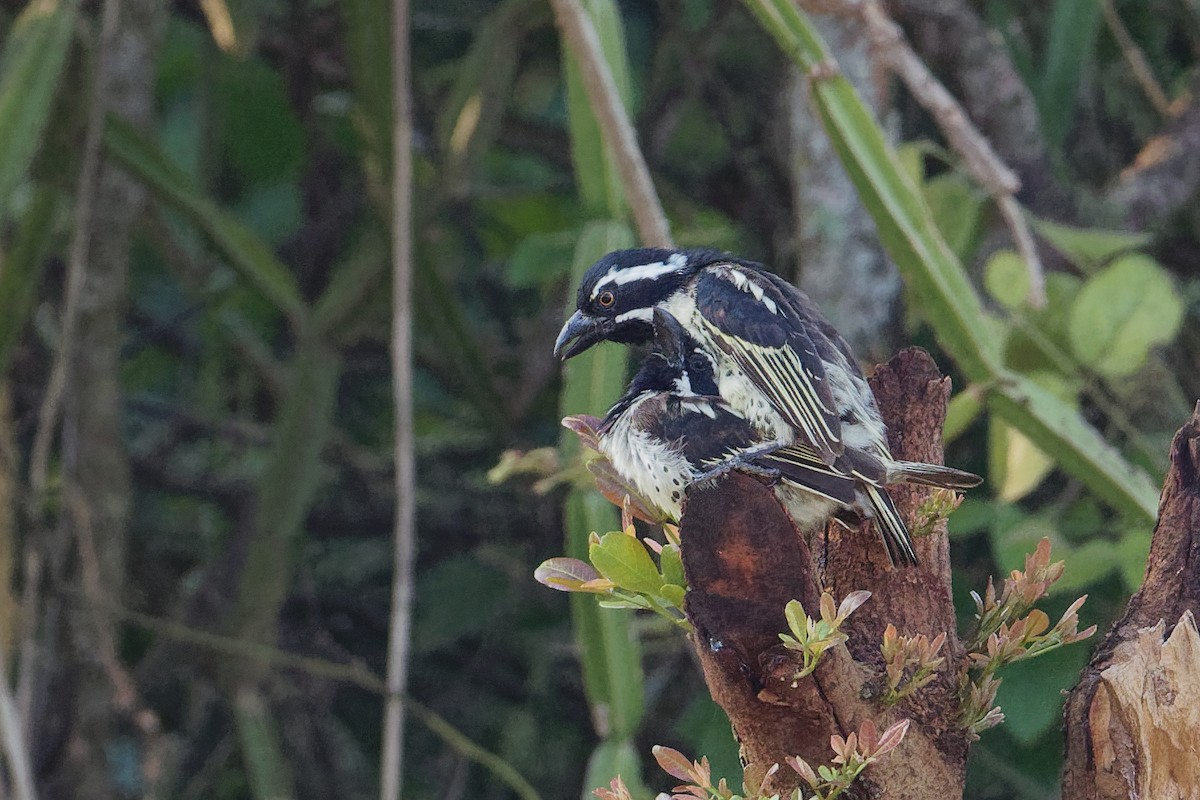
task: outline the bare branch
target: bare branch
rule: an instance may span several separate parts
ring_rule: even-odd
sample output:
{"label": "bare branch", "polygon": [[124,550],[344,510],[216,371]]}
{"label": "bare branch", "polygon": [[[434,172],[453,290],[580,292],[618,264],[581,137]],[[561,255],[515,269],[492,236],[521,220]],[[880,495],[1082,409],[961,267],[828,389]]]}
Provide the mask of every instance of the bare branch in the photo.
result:
{"label": "bare branch", "polygon": [[404,731],[403,695],[407,682],[411,633],[416,530],[415,465],[412,396],[412,277],[413,273],[412,210],[412,114],[410,84],[409,0],[394,0],[392,10],[393,175],[392,180],[392,253],[393,275],[392,358],[395,419],[395,488],[396,500],[393,569],[380,791],[381,800],[397,800],[401,797]]}
{"label": "bare branch", "polygon": [[880,57],[903,81],[916,100],[934,117],[951,147],[962,157],[965,168],[997,203],[1030,275],[1029,303],[1037,309],[1045,306],[1044,271],[1027,221],[1017,205],[1014,196],[1021,186],[1019,178],[1000,158],[987,140],[974,126],[960,104],[931,72],[912,49],[899,26],[891,19],[877,0],[861,0],[855,3],[870,38]]}
{"label": "bare branch", "polygon": [[1165,117],[1169,114],[1170,102],[1165,92],[1155,77],[1152,69],[1143,52],[1137,45],[1118,13],[1113,0],[1102,0],[1101,6],[1106,24],[1121,50],[1136,80],[1151,103],[1160,114]]}
{"label": "bare branch", "polygon": [[570,50],[580,62],[582,78],[591,107],[612,154],[641,240],[648,246],[671,247],[672,243],[669,225],[654,187],[643,155],[637,143],[636,134],[622,101],[590,17],[578,0],[551,0],[558,27]]}

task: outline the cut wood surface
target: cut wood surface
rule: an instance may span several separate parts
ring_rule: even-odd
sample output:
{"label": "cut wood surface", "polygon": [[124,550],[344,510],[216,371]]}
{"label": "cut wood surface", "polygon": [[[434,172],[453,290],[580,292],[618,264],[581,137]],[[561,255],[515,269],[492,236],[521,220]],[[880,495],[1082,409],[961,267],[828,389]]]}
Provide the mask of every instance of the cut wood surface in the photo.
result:
{"label": "cut wood surface", "polygon": [[1200,672],[1197,667],[1200,646],[1194,619],[1200,605],[1200,404],[1190,421],[1177,433],[1171,448],[1171,464],[1164,486],[1143,585],[1132,598],[1122,618],[1110,630],[1067,701],[1065,719],[1067,745],[1062,796],[1065,800],[1088,800],[1200,798]]}

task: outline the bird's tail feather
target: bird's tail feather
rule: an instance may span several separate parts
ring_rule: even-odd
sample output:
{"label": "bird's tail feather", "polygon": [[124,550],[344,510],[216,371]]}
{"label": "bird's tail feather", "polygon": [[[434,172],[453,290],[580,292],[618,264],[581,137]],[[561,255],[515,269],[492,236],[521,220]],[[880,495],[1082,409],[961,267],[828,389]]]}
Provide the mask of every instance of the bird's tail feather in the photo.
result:
{"label": "bird's tail feather", "polygon": [[891,563],[895,566],[912,566],[918,563],[910,534],[886,490],[865,482],[862,486],[866,493],[874,512],[874,522],[886,546]]}
{"label": "bird's tail feather", "polygon": [[912,483],[930,486],[955,489],[969,489],[982,482],[982,478],[972,473],[940,465],[906,461],[897,461],[889,465],[887,483]]}

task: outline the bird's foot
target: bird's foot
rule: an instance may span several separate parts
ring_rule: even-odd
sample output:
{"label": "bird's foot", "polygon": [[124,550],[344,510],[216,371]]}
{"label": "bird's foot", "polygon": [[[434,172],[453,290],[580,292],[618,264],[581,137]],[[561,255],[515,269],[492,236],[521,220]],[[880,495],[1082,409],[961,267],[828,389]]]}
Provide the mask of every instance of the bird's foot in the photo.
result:
{"label": "bird's foot", "polygon": [[697,477],[694,483],[705,485],[710,485],[731,471],[737,470],[752,475],[758,476],[773,481],[779,479],[781,472],[777,469],[766,467],[753,463],[753,459],[776,448],[772,447],[752,450],[726,459]]}

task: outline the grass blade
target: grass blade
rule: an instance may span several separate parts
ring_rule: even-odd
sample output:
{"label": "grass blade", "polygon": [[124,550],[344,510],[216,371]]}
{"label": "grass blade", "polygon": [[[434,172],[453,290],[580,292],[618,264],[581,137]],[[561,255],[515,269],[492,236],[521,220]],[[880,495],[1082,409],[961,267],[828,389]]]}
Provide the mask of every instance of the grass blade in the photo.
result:
{"label": "grass blade", "polygon": [[75,4],[66,0],[58,2],[29,2],[13,24],[0,59],[0,218],[6,214],[12,193],[25,175],[43,138],[55,92],[71,40],[75,17]]}

